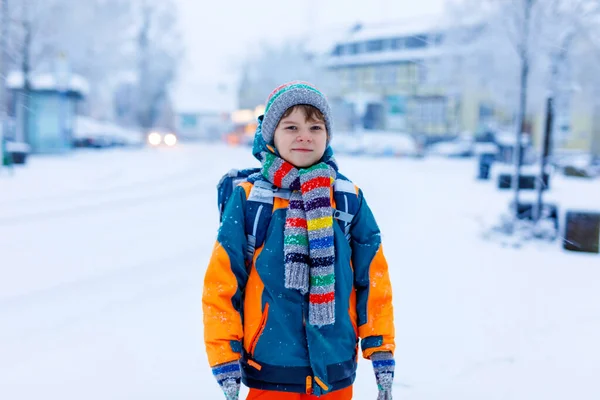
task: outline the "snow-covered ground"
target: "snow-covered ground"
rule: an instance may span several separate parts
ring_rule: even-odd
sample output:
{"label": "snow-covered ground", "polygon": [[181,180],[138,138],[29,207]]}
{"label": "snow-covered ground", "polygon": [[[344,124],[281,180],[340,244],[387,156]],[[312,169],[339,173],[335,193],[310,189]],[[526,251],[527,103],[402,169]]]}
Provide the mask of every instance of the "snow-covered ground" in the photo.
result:
{"label": "snow-covered ground", "polygon": [[[188,145],[171,149],[115,150],[99,152],[80,152],[67,157],[33,157],[26,168],[18,168],[14,177],[0,175],[0,399],[98,400],[115,399],[222,399],[204,355],[201,307],[203,276],[217,229],[216,181],[229,168],[255,165],[248,148],[227,148],[221,145]],[[494,182],[477,182],[475,160],[338,158],[343,171],[365,190],[367,199],[379,219],[394,286],[397,335],[397,371],[395,399],[481,400],[532,399],[600,399],[600,389],[595,380],[600,374],[600,256],[564,252],[558,242],[547,244],[528,243],[520,249],[506,248],[484,239],[482,234],[506,207],[512,194],[496,190]],[[555,177],[549,195],[565,208],[600,208],[600,182]],[[369,363],[360,363],[355,399],[375,399],[377,390]]]}

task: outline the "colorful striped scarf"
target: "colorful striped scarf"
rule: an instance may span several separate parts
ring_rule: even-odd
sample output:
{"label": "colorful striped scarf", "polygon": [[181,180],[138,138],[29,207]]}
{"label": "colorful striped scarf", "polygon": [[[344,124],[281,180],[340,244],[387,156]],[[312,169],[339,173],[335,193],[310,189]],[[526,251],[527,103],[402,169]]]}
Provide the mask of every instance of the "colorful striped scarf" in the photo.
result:
{"label": "colorful striped scarf", "polygon": [[335,257],[333,223],[333,211],[331,203],[330,191],[336,176],[336,162],[331,158],[327,163],[322,162],[305,169],[298,169],[288,162],[269,152],[264,152],[262,159],[262,175],[277,187],[291,190],[290,200],[286,215],[284,234],[285,288],[298,290],[303,294],[309,293],[309,324],[316,326],[329,325],[335,323],[335,282],[334,265]]}

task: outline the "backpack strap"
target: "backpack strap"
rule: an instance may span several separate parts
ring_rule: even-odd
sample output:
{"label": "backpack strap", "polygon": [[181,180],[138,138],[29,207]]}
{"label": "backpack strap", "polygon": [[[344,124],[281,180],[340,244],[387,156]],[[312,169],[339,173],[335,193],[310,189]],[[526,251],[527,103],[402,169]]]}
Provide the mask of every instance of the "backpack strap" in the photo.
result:
{"label": "backpack strap", "polygon": [[336,218],[345,235],[347,240],[350,241],[350,231],[351,223],[358,210],[359,204],[358,197],[355,186],[352,182],[339,173],[337,178],[334,183],[334,198],[336,205],[336,209],[334,212],[334,218]]}
{"label": "backpack strap", "polygon": [[256,180],[253,184],[246,202],[245,219],[245,224],[247,240],[246,257],[247,263],[251,264],[253,259],[256,248],[261,246],[265,241],[268,228],[272,216],[274,199],[276,197],[286,199],[290,198],[291,191],[279,188],[264,180]]}
{"label": "backpack strap", "polygon": [[[245,219],[245,224],[247,240],[246,257],[247,265],[251,265],[256,249],[262,245],[266,238],[268,227],[272,218],[274,198],[280,198],[289,200],[291,193],[290,189],[281,189],[267,181],[258,179],[254,181],[246,202]],[[358,211],[359,204],[358,197],[354,184],[346,178],[338,174],[338,178],[334,183],[334,199],[336,203],[336,209],[333,216],[338,222],[344,233],[347,240],[350,241],[350,229],[351,223],[355,215]]]}

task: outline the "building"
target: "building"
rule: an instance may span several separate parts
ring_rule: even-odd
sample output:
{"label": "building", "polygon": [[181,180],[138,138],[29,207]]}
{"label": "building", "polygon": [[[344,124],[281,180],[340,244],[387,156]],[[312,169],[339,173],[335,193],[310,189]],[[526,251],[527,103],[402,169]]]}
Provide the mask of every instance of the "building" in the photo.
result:
{"label": "building", "polygon": [[[449,26],[440,16],[395,23],[372,25],[357,25],[336,43],[325,63],[329,74],[329,80],[338,84],[328,88],[328,94],[333,105],[337,125],[367,129],[400,131],[432,138],[447,135],[455,135],[463,132],[482,133],[491,126],[508,126],[514,123],[515,111],[500,104],[483,84],[468,73],[471,60],[461,54],[469,54],[469,46],[477,37],[482,24],[475,21],[461,27],[464,37],[460,43],[449,44],[451,32],[456,30],[456,26]],[[589,63],[587,75],[574,77],[574,86],[556,99],[554,137],[554,148],[570,151],[582,151],[600,155],[600,82],[597,77],[597,65],[591,60],[592,46],[586,38],[581,38],[574,45],[578,52],[576,64]],[[524,130],[532,135],[534,145],[539,146],[545,126],[545,110],[537,109],[528,113]]]}
{"label": "building", "polygon": [[212,141],[219,140],[231,130],[230,113],[234,111],[235,97],[229,88],[225,86],[202,84],[187,84],[175,93],[174,97],[175,129],[179,138],[183,140],[207,140]]}
{"label": "building", "polygon": [[339,108],[346,107],[346,115],[356,119],[354,124],[366,129],[381,129],[427,135],[453,135],[465,130],[475,132],[495,114],[493,108],[472,85],[451,86],[432,79],[431,72],[438,60],[447,55],[449,50],[444,45],[444,27],[437,18],[428,18],[404,23],[354,27],[344,39],[336,44],[326,63],[331,78],[340,83],[330,96]]}
{"label": "building", "polygon": [[88,83],[81,77],[77,75],[71,75],[67,82],[61,87],[56,76],[51,74],[31,74],[29,81],[29,90],[25,91],[23,75],[19,70],[9,74],[6,81],[7,87],[11,93],[11,100],[9,108],[9,115],[15,120],[14,140],[28,144],[32,153],[62,153],[70,151],[73,147],[73,127],[78,104],[89,91]]}

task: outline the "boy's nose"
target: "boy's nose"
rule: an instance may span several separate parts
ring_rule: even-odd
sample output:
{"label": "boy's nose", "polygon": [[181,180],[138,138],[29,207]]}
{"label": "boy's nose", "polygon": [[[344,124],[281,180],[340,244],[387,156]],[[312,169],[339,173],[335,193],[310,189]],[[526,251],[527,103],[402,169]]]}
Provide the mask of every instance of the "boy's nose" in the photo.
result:
{"label": "boy's nose", "polygon": [[309,131],[305,130],[301,130],[298,135],[296,139],[297,141],[302,142],[308,142],[312,141],[312,138]]}

